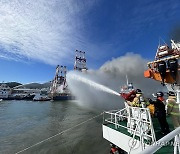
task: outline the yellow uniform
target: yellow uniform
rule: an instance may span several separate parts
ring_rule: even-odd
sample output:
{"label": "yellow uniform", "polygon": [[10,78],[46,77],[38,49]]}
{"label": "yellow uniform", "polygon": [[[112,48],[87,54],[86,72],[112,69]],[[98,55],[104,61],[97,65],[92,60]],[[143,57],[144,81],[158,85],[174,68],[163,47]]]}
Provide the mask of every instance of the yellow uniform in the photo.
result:
{"label": "yellow uniform", "polygon": [[144,97],[142,94],[136,94],[136,96],[133,100],[133,101],[128,104],[132,106],[135,107],[147,107],[148,103],[148,102]]}
{"label": "yellow uniform", "polygon": [[179,108],[179,104],[176,103],[176,97],[174,96],[169,96],[167,100],[167,104],[168,102],[167,107],[167,114],[170,114],[173,122],[174,128],[178,128],[180,125],[180,115]]}

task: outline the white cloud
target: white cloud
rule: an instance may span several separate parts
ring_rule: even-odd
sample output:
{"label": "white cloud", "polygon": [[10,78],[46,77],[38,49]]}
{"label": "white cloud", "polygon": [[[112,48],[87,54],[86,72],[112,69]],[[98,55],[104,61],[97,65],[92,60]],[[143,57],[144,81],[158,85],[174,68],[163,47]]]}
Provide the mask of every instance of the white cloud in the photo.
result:
{"label": "white cloud", "polygon": [[83,33],[82,28],[83,24],[80,19],[83,13],[85,14],[88,10],[86,8],[91,8],[95,1],[85,2],[69,0],[63,0],[59,1],[53,0],[49,1],[45,0],[37,0],[39,1],[31,0],[12,0],[5,0],[0,2],[0,58],[12,59],[16,60],[29,59],[33,59],[42,61],[49,64],[57,64],[64,59],[68,60],[68,56],[72,56],[75,49],[81,46],[83,38]]}

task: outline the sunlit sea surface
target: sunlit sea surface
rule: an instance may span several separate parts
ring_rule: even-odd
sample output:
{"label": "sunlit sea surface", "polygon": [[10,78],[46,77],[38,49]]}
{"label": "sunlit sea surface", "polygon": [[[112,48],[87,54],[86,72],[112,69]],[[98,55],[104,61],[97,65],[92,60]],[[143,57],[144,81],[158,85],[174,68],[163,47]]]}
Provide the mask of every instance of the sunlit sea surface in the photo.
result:
{"label": "sunlit sea surface", "polygon": [[[74,126],[96,115],[100,114],[100,112],[87,109],[83,108],[79,106],[73,101],[48,101],[44,102],[22,101],[2,101],[0,104],[0,153],[5,154],[9,154],[18,152],[45,139]],[[102,116],[101,116],[64,133],[25,151],[21,154],[30,154],[34,153],[41,154],[104,154],[109,153],[110,149],[109,143],[102,136]]]}

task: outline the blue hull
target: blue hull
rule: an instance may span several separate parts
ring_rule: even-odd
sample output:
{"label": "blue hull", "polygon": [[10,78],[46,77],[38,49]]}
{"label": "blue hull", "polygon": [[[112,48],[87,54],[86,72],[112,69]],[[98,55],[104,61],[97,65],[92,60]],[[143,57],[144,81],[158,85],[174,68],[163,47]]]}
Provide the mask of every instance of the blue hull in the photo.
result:
{"label": "blue hull", "polygon": [[75,96],[55,96],[54,95],[53,100],[75,100]]}

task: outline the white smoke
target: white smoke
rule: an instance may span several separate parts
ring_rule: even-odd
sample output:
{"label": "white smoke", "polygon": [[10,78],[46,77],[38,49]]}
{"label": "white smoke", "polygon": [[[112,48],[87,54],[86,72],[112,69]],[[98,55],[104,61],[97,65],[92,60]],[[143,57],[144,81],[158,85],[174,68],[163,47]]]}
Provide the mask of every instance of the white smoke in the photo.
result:
{"label": "white smoke", "polygon": [[[145,59],[140,56],[141,55],[131,53],[127,53],[126,55],[105,63],[100,69],[100,70],[109,74],[111,74],[112,78],[116,81],[120,80],[125,82],[125,77],[127,74],[129,81],[129,82],[133,82],[135,88],[141,89],[144,93],[146,95],[152,94],[152,92],[159,90],[160,90],[163,88],[160,84],[160,83],[155,81],[151,79],[148,79],[144,77],[144,72],[147,68],[147,64],[148,60]],[[114,86],[116,86],[115,84]]]}
{"label": "white smoke", "polygon": [[154,81],[151,79],[144,78],[143,73],[147,68],[146,63],[147,65],[147,60],[143,59],[140,55],[131,53],[129,53],[124,56],[117,58],[107,62],[103,65],[101,67],[99,70],[90,70],[86,73],[76,72],[69,72],[67,76],[67,80],[69,87],[72,92],[79,100],[79,104],[88,107],[100,109],[109,109],[122,108],[124,104],[122,98],[108,93],[106,93],[97,89],[92,86],[90,86],[84,82],[77,81],[77,79],[72,79],[72,76],[75,74],[76,77],[79,76],[82,78],[86,78],[95,82],[103,85],[117,92],[121,91],[120,90],[120,86],[126,84],[126,75],[128,76],[129,82],[133,82],[135,88],[138,88],[142,90],[145,96],[150,97],[152,93],[156,92],[162,89],[163,88],[160,84],[159,82]]}
{"label": "white smoke", "polygon": [[[117,108],[118,106],[121,107],[123,106],[123,101],[122,103],[120,96],[117,96],[117,92],[119,92],[115,90],[111,87],[107,84],[108,78],[108,74],[101,72],[92,70],[85,73],[77,72],[73,71],[68,73],[67,76],[67,80],[69,87],[71,91],[76,97],[78,100],[78,104],[82,106],[91,108],[96,109],[106,109]],[[115,91],[114,94],[113,92],[112,94],[113,90]]]}

